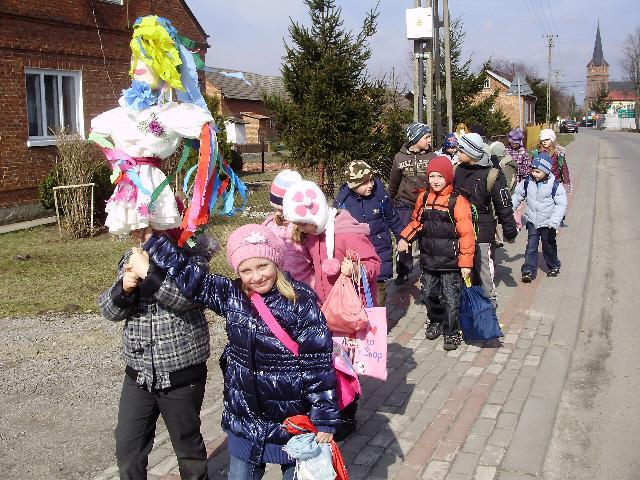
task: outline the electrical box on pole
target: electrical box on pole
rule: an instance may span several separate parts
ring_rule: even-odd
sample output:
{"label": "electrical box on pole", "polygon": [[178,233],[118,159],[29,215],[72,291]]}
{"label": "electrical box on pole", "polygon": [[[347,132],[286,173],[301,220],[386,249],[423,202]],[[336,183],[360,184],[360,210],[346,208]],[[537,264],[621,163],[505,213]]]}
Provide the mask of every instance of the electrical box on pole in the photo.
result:
{"label": "electrical box on pole", "polygon": [[406,9],[407,40],[425,40],[433,38],[433,26],[432,7],[419,7],[417,8]]}

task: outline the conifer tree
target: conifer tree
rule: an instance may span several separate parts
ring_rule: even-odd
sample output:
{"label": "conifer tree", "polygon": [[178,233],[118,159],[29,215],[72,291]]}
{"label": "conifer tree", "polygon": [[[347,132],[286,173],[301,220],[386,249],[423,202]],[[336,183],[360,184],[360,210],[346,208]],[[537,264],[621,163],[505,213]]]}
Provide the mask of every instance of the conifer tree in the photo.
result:
{"label": "conifer tree", "polygon": [[608,110],[611,105],[612,101],[607,99],[609,94],[608,87],[604,82],[600,87],[598,91],[597,97],[590,103],[590,109],[595,112],[599,114],[606,114]]}
{"label": "conifer tree", "polygon": [[378,14],[376,8],[367,13],[360,31],[356,34],[344,28],[341,11],[334,0],[305,0],[311,20],[310,28],[292,20],[289,29],[290,43],[285,42],[286,53],[281,70],[286,96],[269,95],[265,97],[265,103],[277,122],[280,138],[289,153],[287,161],[299,168],[322,166],[326,175],[325,191],[332,195],[336,176],[341,176],[345,166],[352,158],[377,158],[374,134],[384,106],[384,87],[382,82],[370,79],[366,71],[366,63],[372,54],[367,40],[375,33]]}

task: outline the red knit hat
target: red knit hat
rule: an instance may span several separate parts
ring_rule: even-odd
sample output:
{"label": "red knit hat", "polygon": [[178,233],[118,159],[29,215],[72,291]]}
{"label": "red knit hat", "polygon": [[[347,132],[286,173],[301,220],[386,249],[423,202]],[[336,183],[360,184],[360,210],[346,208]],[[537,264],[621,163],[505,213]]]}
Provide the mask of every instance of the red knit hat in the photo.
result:
{"label": "red knit hat", "polygon": [[439,155],[429,161],[428,166],[426,171],[427,179],[431,172],[437,172],[441,174],[445,180],[447,185],[451,184],[453,181],[453,167],[450,159],[447,156]]}

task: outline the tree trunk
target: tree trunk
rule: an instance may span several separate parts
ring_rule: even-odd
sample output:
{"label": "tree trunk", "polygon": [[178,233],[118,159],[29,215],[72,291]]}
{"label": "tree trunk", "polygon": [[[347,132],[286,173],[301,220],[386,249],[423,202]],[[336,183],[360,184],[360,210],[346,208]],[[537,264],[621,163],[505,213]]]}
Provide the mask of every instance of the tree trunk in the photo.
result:
{"label": "tree trunk", "polygon": [[636,93],[637,97],[636,101],[635,102],[635,118],[636,132],[640,132],[640,93]]}

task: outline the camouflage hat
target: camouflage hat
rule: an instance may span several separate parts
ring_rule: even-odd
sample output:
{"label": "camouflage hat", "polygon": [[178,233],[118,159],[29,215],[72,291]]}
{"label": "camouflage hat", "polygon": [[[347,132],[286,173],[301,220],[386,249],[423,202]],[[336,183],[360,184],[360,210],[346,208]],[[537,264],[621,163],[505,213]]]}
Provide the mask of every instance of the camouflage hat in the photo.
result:
{"label": "camouflage hat", "polygon": [[370,180],[373,176],[373,171],[369,164],[362,160],[351,161],[346,171],[347,182],[348,188],[355,188],[360,185]]}

